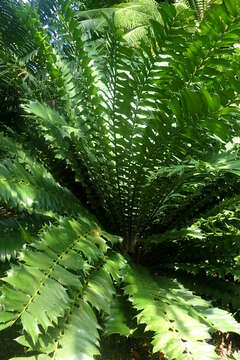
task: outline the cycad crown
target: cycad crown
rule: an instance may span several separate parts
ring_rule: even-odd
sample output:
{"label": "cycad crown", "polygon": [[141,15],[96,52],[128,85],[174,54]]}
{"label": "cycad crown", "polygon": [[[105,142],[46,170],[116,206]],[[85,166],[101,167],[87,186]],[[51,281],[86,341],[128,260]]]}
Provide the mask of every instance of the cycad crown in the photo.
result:
{"label": "cycad crown", "polygon": [[[124,41],[122,33],[110,23],[103,39],[94,46],[83,41],[77,14],[69,1],[64,0],[57,10],[58,32],[47,33],[42,26],[36,10],[30,5],[3,3],[0,7],[2,23],[0,65],[2,88],[14,88],[22,107],[16,109],[18,116],[24,117],[20,135],[5,123],[0,134],[0,221],[1,227],[0,260],[17,259],[1,282],[0,329],[5,329],[18,323],[22,324],[22,333],[16,340],[30,351],[24,359],[89,360],[99,355],[100,335],[119,334],[123,336],[134,335],[138,323],[152,334],[153,351],[162,351],[170,360],[221,359],[210,339],[214,331],[240,333],[240,325],[229,312],[213,306],[209,299],[234,312],[238,309],[239,251],[239,88],[240,55],[238,48],[240,25],[240,4],[238,0],[226,0],[207,11],[197,28],[192,13],[171,5],[162,5],[159,10],[159,21],[152,21],[147,40],[134,47]],[[3,31],[9,19],[15,19],[19,33],[16,41],[11,41]],[[23,43],[27,30],[31,37]],[[232,274],[231,282],[225,277]],[[86,210],[87,205],[95,214]]]}

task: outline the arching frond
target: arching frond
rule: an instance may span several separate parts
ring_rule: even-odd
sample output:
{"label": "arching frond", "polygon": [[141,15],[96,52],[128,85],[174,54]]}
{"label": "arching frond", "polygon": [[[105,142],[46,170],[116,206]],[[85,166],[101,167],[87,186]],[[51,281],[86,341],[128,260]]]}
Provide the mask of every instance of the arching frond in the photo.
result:
{"label": "arching frond", "polygon": [[[29,358],[69,360],[90,360],[99,355],[101,334],[134,335],[137,320],[153,338],[154,351],[161,351],[171,360],[220,359],[211,337],[216,331],[240,333],[240,326],[228,310],[238,309],[240,263],[239,256],[239,157],[240,55],[239,51],[240,5],[239,0],[225,0],[210,7],[197,25],[192,12],[175,5],[164,4],[157,6],[155,2],[135,1],[102,10],[109,30],[104,30],[98,43],[93,45],[85,41],[80,24],[80,8],[85,5],[67,0],[49,3],[49,13],[38,13],[33,4],[3,3],[0,30],[0,76],[1,92],[14,90],[13,98],[4,105],[6,115],[17,98],[14,120],[22,118],[19,128],[1,120],[0,147],[0,257],[4,261],[14,256],[14,262],[0,284],[0,331],[19,324],[22,331],[17,341],[29,351]],[[6,25],[9,19],[21,32],[7,44]],[[135,47],[125,39],[138,36],[140,30],[147,35],[147,41],[139,41]],[[92,17],[97,21],[99,12],[90,5]],[[149,268],[149,272],[132,262],[140,262]],[[99,216],[97,220],[85,207],[91,208]],[[23,39],[31,33],[31,37],[24,47]],[[210,289],[215,279],[219,290]],[[223,299],[218,298],[222,288]],[[196,287],[198,278],[202,284]],[[121,26],[127,31],[118,31]]]}
{"label": "arching frond", "polygon": [[211,307],[211,304],[188,291],[181,285],[177,282],[168,278],[161,277],[154,279],[145,271],[138,268],[130,270],[127,276],[127,283],[130,283],[125,287],[125,291],[131,298],[134,306],[139,312],[137,316],[138,323],[146,325],[145,331],[154,331],[154,337],[152,343],[154,347],[154,352],[163,351],[169,359],[200,359],[204,357],[206,359],[219,359],[212,345],[207,342],[210,337],[210,333],[219,330],[223,332],[232,331],[239,333],[240,329],[240,325],[235,321],[231,315],[224,311],[216,308]]}
{"label": "arching frond", "polygon": [[[24,335],[20,337],[18,341],[34,350],[59,359],[67,358],[70,354],[72,358],[87,357],[92,359],[94,355],[99,353],[98,331],[100,326],[94,313],[92,307],[109,314],[112,296],[115,292],[109,272],[112,262],[111,257],[103,259],[109,247],[100,234],[96,235],[97,228],[95,223],[88,218],[82,217],[80,221],[64,219],[56,226],[46,227],[40,236],[40,241],[33,244],[29,244],[27,249],[20,254],[20,264],[12,268],[2,280],[6,285],[1,287],[1,329],[11,326],[16,322],[21,321],[24,331]],[[9,302],[10,298],[16,297],[15,303]],[[119,265],[115,264],[116,271],[121,266],[119,261]]]}
{"label": "arching frond", "polygon": [[[12,257],[16,257],[18,253],[25,243],[28,242],[29,238],[33,241],[34,237],[39,229],[43,226],[44,223],[50,220],[46,217],[40,216],[36,216],[25,214],[14,214],[10,215],[11,213],[9,215],[3,218],[0,218],[0,261],[9,261]],[[26,232],[33,236],[26,235]]]}
{"label": "arching frond", "polygon": [[22,147],[15,142],[1,134],[1,140],[0,149],[1,153],[0,182],[0,201],[9,207],[21,211],[25,210],[30,213],[39,213],[52,215],[77,214],[81,207],[72,194],[68,190],[61,187],[47,170],[26,152],[24,151]]}
{"label": "arching frond", "polygon": [[92,9],[78,12],[78,19],[80,20],[80,24],[85,32],[103,32],[107,24],[106,18],[112,19],[117,29],[123,29],[125,41],[132,45],[136,45],[140,41],[147,36],[151,21],[152,20],[161,21],[161,17],[158,8],[157,2],[153,0],[137,0],[131,1],[123,2],[112,7],[100,8]]}

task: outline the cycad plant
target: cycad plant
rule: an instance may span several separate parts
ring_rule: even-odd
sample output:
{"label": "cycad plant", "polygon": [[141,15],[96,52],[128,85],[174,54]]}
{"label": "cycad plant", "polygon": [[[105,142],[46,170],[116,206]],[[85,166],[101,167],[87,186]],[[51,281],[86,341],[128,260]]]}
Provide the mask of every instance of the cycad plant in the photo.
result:
{"label": "cycad plant", "polygon": [[[203,16],[205,12],[214,1],[215,0],[184,0],[183,2],[189,7],[194,10],[195,16],[197,19],[201,19]],[[181,3],[181,0],[180,1]]]}
{"label": "cycad plant", "polygon": [[238,0],[226,0],[210,9],[198,27],[193,26],[193,15],[185,16],[172,5],[162,5],[160,11],[161,22],[152,22],[147,41],[134,49],[124,41],[121,33],[110,24],[103,45],[90,51],[82,39],[82,30],[70,1],[61,0],[58,15],[62,30],[59,36],[49,38],[33,5],[11,4],[10,10],[0,6],[2,19],[17,10],[25,38],[25,47],[21,39],[11,44],[3,39],[7,34],[2,33],[1,72],[2,82],[15,86],[21,106],[18,110],[19,131],[14,124],[2,121],[0,137],[0,232],[0,259],[13,262],[0,284],[0,330],[21,324],[21,332],[16,340],[28,350],[23,359],[89,360],[99,357],[100,337],[109,335],[134,336],[139,326],[151,335],[154,352],[162,352],[169,360],[206,360],[221,359],[213,342],[214,333],[240,332],[240,325],[234,317],[238,311],[240,262],[239,195],[239,124],[240,54],[238,48],[240,25],[240,4]]}
{"label": "cycad plant", "polygon": [[123,38],[131,45],[136,45],[142,38],[147,37],[147,33],[150,25],[151,20],[161,21],[161,17],[158,8],[158,3],[154,0],[135,0],[131,1],[124,1],[122,2],[116,1],[110,6],[108,4],[103,7],[96,6],[96,8],[88,8],[83,11],[78,12],[77,17],[80,21],[81,26],[90,39],[94,33],[100,33],[104,31],[104,29],[108,23],[106,19],[111,19],[116,29],[120,29],[124,31]]}

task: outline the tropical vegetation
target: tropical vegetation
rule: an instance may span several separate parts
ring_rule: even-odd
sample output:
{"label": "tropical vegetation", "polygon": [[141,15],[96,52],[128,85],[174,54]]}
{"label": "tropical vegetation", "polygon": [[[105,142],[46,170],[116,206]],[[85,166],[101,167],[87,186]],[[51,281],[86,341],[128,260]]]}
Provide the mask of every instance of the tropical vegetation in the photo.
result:
{"label": "tropical vegetation", "polygon": [[[2,0],[0,4],[0,160],[0,260],[7,269],[0,281],[0,339],[8,328],[15,327],[18,334],[16,341],[24,347],[25,355],[13,359],[60,360],[82,360],[101,359],[100,349],[103,339],[113,334],[125,337],[145,336],[151,339],[153,352],[170,360],[194,360],[239,359],[237,351],[217,347],[216,336],[240,336],[239,308],[240,252],[240,156],[240,95],[240,4],[238,0],[224,0],[213,4],[199,16],[185,5],[139,1],[107,7],[103,16],[86,2],[59,0],[55,2]],[[136,2],[137,12],[147,15],[135,25],[117,24],[115,20],[121,9],[134,7]],[[101,31],[92,31],[90,37],[82,22],[87,11],[93,11],[101,21]],[[129,34],[135,29],[138,35],[129,41]],[[151,15],[154,6],[155,16]]]}

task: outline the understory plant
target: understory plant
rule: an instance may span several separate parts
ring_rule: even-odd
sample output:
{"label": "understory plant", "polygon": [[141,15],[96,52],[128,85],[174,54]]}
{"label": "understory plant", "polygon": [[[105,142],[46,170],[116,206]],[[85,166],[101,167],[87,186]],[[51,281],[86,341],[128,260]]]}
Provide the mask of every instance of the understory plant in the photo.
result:
{"label": "understory plant", "polygon": [[[240,4],[238,0],[225,0],[211,6],[197,27],[192,12],[167,4],[159,6],[159,21],[152,20],[147,39],[133,47],[124,40],[124,34],[109,21],[103,40],[96,45],[84,40],[78,10],[67,0],[58,1],[56,12],[58,32],[43,26],[33,2],[29,4],[3,0],[0,6],[0,82],[2,90],[14,89],[14,97],[4,97],[4,114],[9,114],[15,104],[11,121],[1,116],[0,150],[0,261],[9,263],[9,268],[0,283],[0,331],[15,326],[20,330],[16,341],[24,347],[26,356],[18,359],[43,360],[90,360],[99,358],[101,339],[112,334],[130,337],[143,330],[151,339],[154,352],[160,352],[170,360],[216,360],[221,356],[214,342],[215,333],[235,333],[240,335],[239,310],[240,250],[240,180],[240,120],[239,102],[240,78]],[[9,32],[14,22],[17,31],[15,39]]]}

